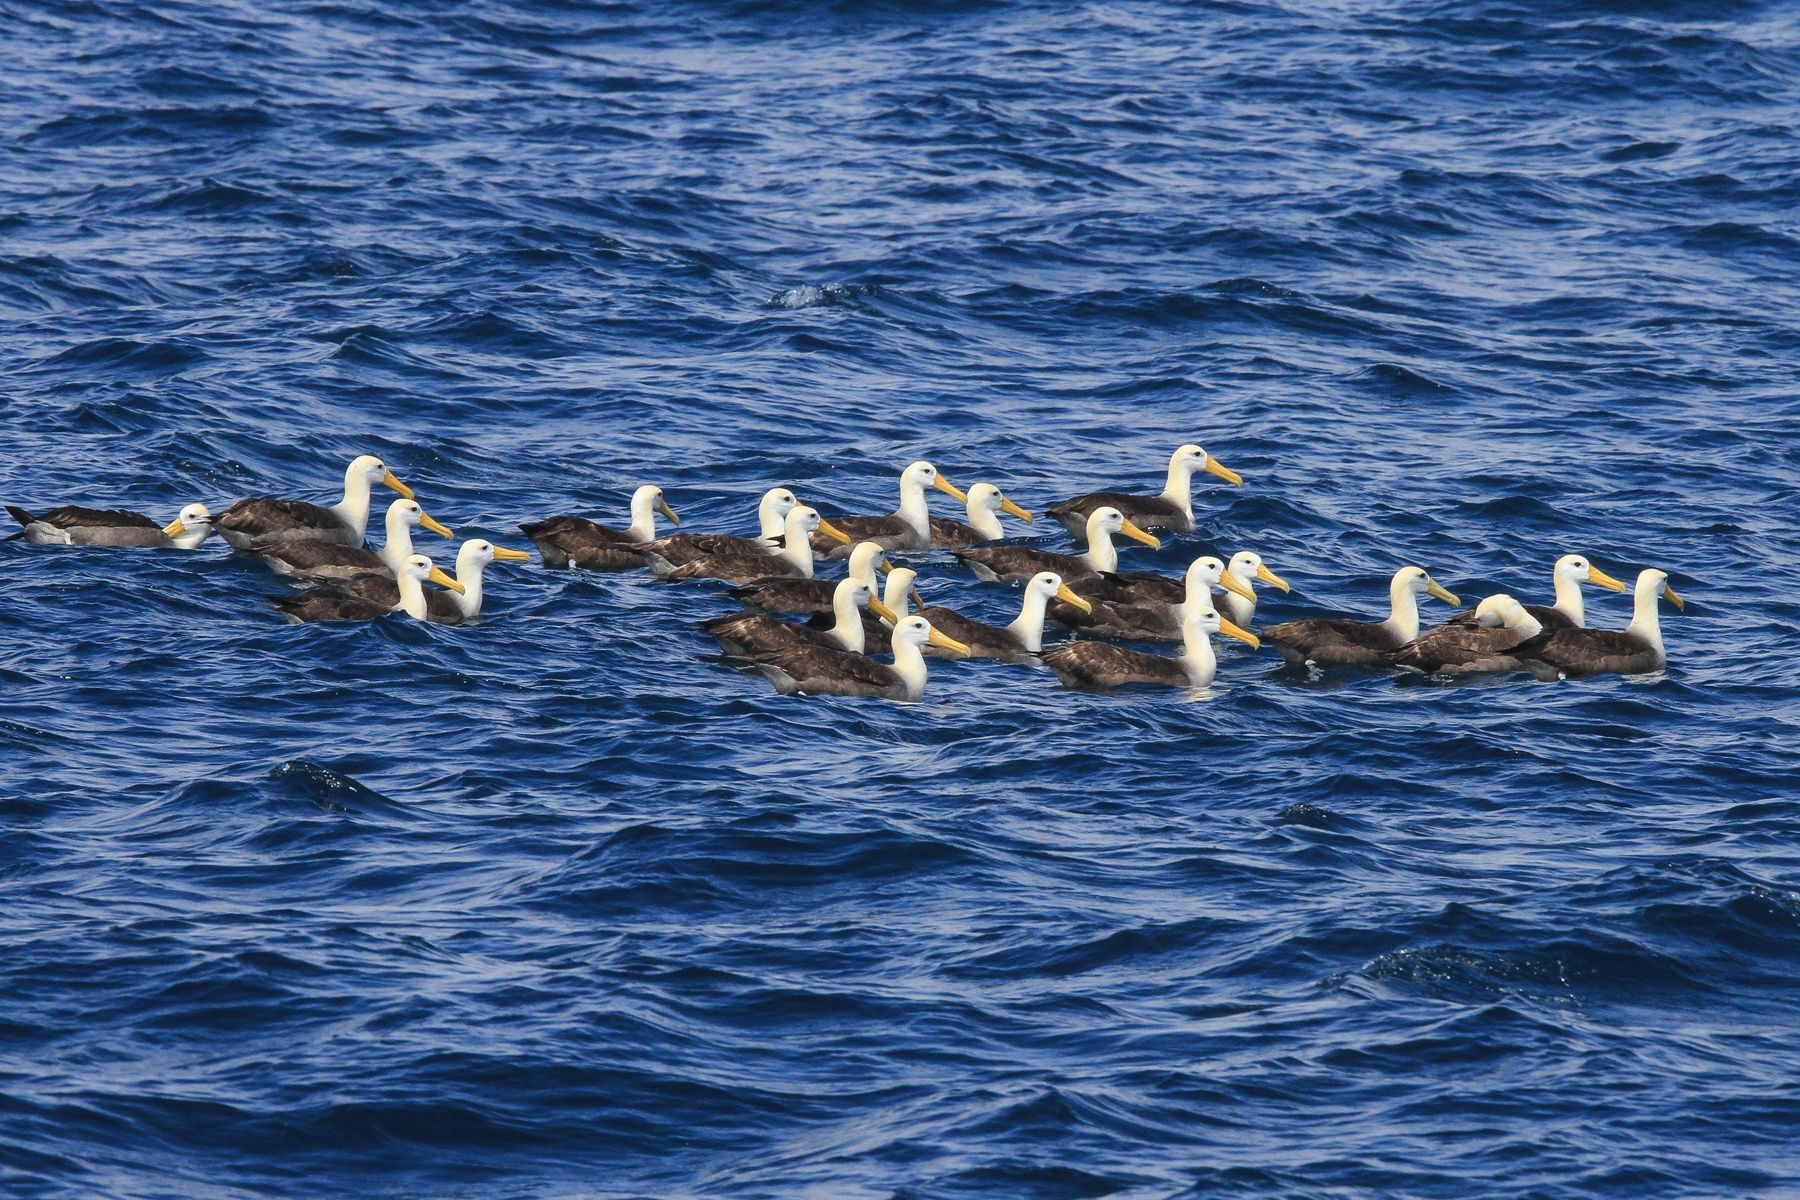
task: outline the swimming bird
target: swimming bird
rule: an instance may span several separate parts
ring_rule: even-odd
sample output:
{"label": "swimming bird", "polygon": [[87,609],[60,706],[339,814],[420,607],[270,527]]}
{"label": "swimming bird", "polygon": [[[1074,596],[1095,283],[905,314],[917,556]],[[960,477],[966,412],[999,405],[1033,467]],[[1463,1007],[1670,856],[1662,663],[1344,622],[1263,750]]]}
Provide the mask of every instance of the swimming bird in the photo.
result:
{"label": "swimming bird", "polygon": [[[1591,583],[1622,593],[1626,590],[1625,584],[1595,567],[1581,554],[1569,554],[1558,559],[1553,568],[1553,584],[1555,600],[1552,606],[1524,605],[1525,609],[1546,629],[1581,628],[1585,626],[1585,607],[1582,584]],[[1477,618],[1471,611],[1451,617],[1451,624],[1473,624]]]}
{"label": "swimming bird", "polygon": [[1387,655],[1384,663],[1429,674],[1456,675],[1526,670],[1528,666],[1513,653],[1513,649],[1543,630],[1538,618],[1511,596],[1503,593],[1486,597],[1472,612],[1473,620],[1467,623],[1447,623],[1428,630]]}
{"label": "swimming bird", "polygon": [[915,614],[901,619],[893,631],[893,662],[890,666],[851,652],[814,646],[777,651],[750,661],[749,667],[768,678],[780,692],[814,695],[868,696],[913,703],[923,696],[928,671],[920,647],[928,643],[965,655],[968,648],[932,628],[928,620]]}
{"label": "swimming bird", "polygon": [[51,544],[116,547],[150,547],[195,549],[214,532],[214,518],[205,504],[195,503],[185,506],[174,521],[163,527],[143,513],[126,510],[104,510],[72,505],[61,506],[37,516],[22,507],[7,505],[6,510],[23,528],[6,540],[23,540],[31,544]]}
{"label": "swimming bird", "polygon": [[316,539],[354,546],[362,546],[370,513],[371,487],[378,482],[410,500],[415,494],[375,456],[365,455],[354,458],[345,470],[342,501],[330,508],[298,500],[264,497],[239,500],[216,516],[214,523],[222,537],[236,549],[249,550],[253,544],[285,540]]}
{"label": "swimming bird", "polygon": [[[728,590],[728,594],[749,609],[768,613],[827,614],[832,612],[835,581],[807,577],[769,578],[765,577]],[[875,573],[892,571],[881,547],[873,542],[862,542],[853,549],[848,565],[847,576],[868,582],[873,593],[880,585]]]}
{"label": "swimming bird", "polygon": [[1058,553],[1027,546],[1007,545],[954,550],[953,554],[982,580],[1010,582],[1024,581],[1043,571],[1050,571],[1070,579],[1118,570],[1118,556],[1111,535],[1120,532],[1154,549],[1160,549],[1160,540],[1136,526],[1115,507],[1100,507],[1087,517],[1087,549],[1081,554]]}
{"label": "swimming bird", "polygon": [[727,654],[751,656],[798,646],[821,646],[861,654],[866,652],[864,607],[897,623],[901,617],[874,595],[870,585],[863,579],[847,578],[838,582],[834,590],[834,621],[829,628],[795,624],[767,614],[733,613],[703,621],[701,627],[715,638]]}
{"label": "swimming bird", "polygon": [[1227,586],[1227,591],[1215,595],[1215,602],[1220,605],[1225,616],[1240,627],[1248,628],[1252,625],[1257,604],[1256,583],[1261,582],[1277,588],[1285,593],[1291,591],[1287,582],[1268,568],[1258,554],[1252,551],[1240,551],[1231,557],[1226,573],[1229,578],[1242,585],[1243,591]]}
{"label": "swimming bird", "polygon": [[779,548],[755,546],[729,547],[679,566],[674,566],[653,557],[650,561],[662,579],[676,582],[703,579],[723,579],[742,586],[779,578],[811,579],[814,571],[814,552],[810,534],[826,526],[815,509],[797,504],[784,518],[784,544]]}
{"label": "swimming bird", "polygon": [[1035,661],[1041,650],[1047,604],[1054,598],[1078,610],[1090,608],[1087,601],[1070,590],[1055,572],[1040,572],[1024,585],[1019,616],[1005,627],[990,625],[941,606],[926,607],[919,613],[950,638],[967,646],[969,656],[991,658],[1010,663]]}
{"label": "swimming bird", "polygon": [[[428,621],[441,624],[460,624],[478,619],[484,602],[485,568],[495,561],[529,562],[531,556],[526,552],[498,546],[484,539],[471,539],[464,542],[458,552],[454,579],[461,587],[460,591],[433,590],[424,592]],[[400,600],[398,572],[389,574],[370,572],[334,581],[325,587],[325,591],[341,591],[393,607]]]}
{"label": "swimming bird", "polygon": [[1192,477],[1198,472],[1206,472],[1235,485],[1242,485],[1242,477],[1224,466],[1199,446],[1188,443],[1176,449],[1170,457],[1164,492],[1156,496],[1139,496],[1114,492],[1099,492],[1080,495],[1054,505],[1046,511],[1077,539],[1085,534],[1087,517],[1097,508],[1104,506],[1118,509],[1140,527],[1150,529],[1164,528],[1177,532],[1191,532],[1195,527],[1192,503]]}
{"label": "swimming bird", "polygon": [[[920,460],[912,463],[901,473],[899,486],[900,504],[892,515],[839,517],[830,522],[846,534],[850,544],[862,541],[875,541],[886,550],[926,550],[933,544],[925,487],[932,486],[967,504],[967,495],[939,473],[931,462]],[[849,550],[816,538],[815,553],[828,558],[844,557]]]}
{"label": "swimming bird", "polygon": [[1206,687],[1216,675],[1216,659],[1209,635],[1222,632],[1256,649],[1259,639],[1219,615],[1208,598],[1184,618],[1182,629],[1183,650],[1179,656],[1169,657],[1145,653],[1105,642],[1079,641],[1047,651],[1041,657],[1067,688],[1089,690],[1109,689],[1129,684],[1149,684],[1182,687]]}
{"label": "swimming bird", "polygon": [[428,600],[422,584],[428,580],[455,591],[462,591],[463,585],[440,570],[425,556],[413,555],[404,563],[397,580],[397,601],[392,604],[366,598],[338,588],[315,588],[289,596],[275,598],[272,604],[294,624],[328,621],[368,621],[398,610],[420,621],[429,619]]}
{"label": "swimming bird", "polygon": [[[877,616],[866,609],[860,614],[864,634],[864,644],[861,652],[870,655],[891,654],[891,636],[893,625],[910,613],[913,601],[922,604],[914,585],[918,573],[909,567],[884,567],[888,574],[881,598],[887,612]],[[826,630],[835,627],[835,612],[813,612],[805,623],[813,629]],[[927,646],[926,654],[937,653]]]}
{"label": "swimming bird", "polygon": [[681,520],[667,502],[660,486],[646,484],[635,489],[630,504],[631,524],[624,530],[603,526],[584,518],[562,514],[518,527],[537,546],[547,567],[605,571],[625,571],[646,566],[641,547],[656,538],[656,516],[659,512],[677,526]]}
{"label": "swimming bird", "polygon": [[729,534],[697,532],[672,534],[644,544],[640,549],[645,556],[655,555],[673,567],[683,565],[711,554],[754,548],[772,552],[782,543],[785,517],[798,503],[797,496],[787,487],[775,487],[764,492],[758,507],[759,534],[755,539]]}
{"label": "swimming bird", "polygon": [[416,500],[398,499],[389,505],[385,518],[385,540],[381,551],[316,539],[307,539],[253,543],[250,549],[261,557],[277,573],[311,579],[339,579],[372,572],[390,579],[413,553],[412,527],[420,525],[446,538],[454,536],[452,531],[425,513]]}
{"label": "swimming bird", "polygon": [[1650,568],[1640,572],[1635,586],[1633,619],[1623,632],[1582,628],[1547,629],[1513,648],[1511,653],[1522,660],[1542,666],[1569,679],[1602,674],[1636,675],[1661,670],[1667,661],[1660,625],[1658,603],[1661,598],[1683,610],[1686,603],[1669,587],[1667,572]]}
{"label": "swimming bird", "polygon": [[1210,555],[1194,559],[1181,581],[1137,574],[1092,576],[1070,582],[1070,588],[1090,603],[1086,610],[1063,602],[1051,605],[1048,614],[1053,621],[1092,636],[1145,640],[1180,640],[1187,615],[1216,604],[1212,588],[1217,584],[1232,594],[1248,588],[1228,573],[1225,563]]}
{"label": "swimming bird", "polygon": [[945,518],[932,517],[929,521],[932,547],[964,547],[1001,539],[1006,536],[998,514],[1003,511],[1028,523],[1036,521],[1034,515],[1003,495],[998,487],[990,483],[979,482],[968,488],[966,504],[967,523]]}
{"label": "swimming bird", "polygon": [[1262,640],[1276,648],[1290,663],[1310,662],[1320,667],[1380,664],[1386,655],[1419,635],[1418,595],[1428,594],[1453,606],[1461,604],[1455,596],[1436,583],[1424,569],[1411,565],[1396,572],[1390,583],[1391,612],[1384,622],[1362,622],[1348,619],[1308,618],[1268,627],[1262,632]]}

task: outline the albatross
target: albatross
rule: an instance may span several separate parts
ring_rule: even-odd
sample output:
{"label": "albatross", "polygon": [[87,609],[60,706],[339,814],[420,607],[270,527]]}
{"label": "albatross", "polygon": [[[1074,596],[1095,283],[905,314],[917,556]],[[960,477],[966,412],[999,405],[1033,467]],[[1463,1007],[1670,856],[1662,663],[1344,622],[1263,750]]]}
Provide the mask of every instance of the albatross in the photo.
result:
{"label": "albatross", "polygon": [[538,548],[546,566],[553,568],[575,568],[593,571],[626,571],[646,566],[642,547],[656,538],[656,515],[660,513],[676,526],[681,520],[667,502],[660,486],[646,484],[635,489],[630,504],[631,524],[622,531],[573,515],[559,515],[518,527]]}
{"label": "albatross", "polygon": [[1070,590],[1055,572],[1041,572],[1030,579],[1023,588],[1019,616],[1004,627],[987,624],[941,606],[926,607],[920,612],[935,628],[968,647],[968,656],[990,658],[1010,663],[1035,661],[1041,652],[1047,604],[1056,599],[1080,611],[1089,608],[1088,602]]}
{"label": "albatross", "polygon": [[1242,477],[1219,462],[1198,445],[1186,444],[1176,449],[1169,460],[1165,490],[1157,496],[1140,496],[1114,492],[1099,492],[1080,495],[1054,505],[1046,511],[1076,538],[1085,533],[1087,517],[1097,508],[1104,506],[1118,509],[1140,527],[1168,529],[1175,532],[1191,532],[1195,527],[1192,500],[1192,478],[1198,472],[1208,473],[1235,485],[1242,485]]}
{"label": "albatross", "polygon": [[[1553,568],[1554,604],[1550,606],[1530,605],[1523,606],[1538,622],[1543,629],[1581,628],[1585,626],[1585,606],[1582,585],[1590,583],[1623,593],[1626,589],[1625,584],[1595,567],[1584,555],[1568,554],[1558,559]],[[1453,624],[1473,624],[1476,620],[1474,613],[1461,613],[1450,619]]]}
{"label": "albatross", "polygon": [[1070,588],[1090,604],[1085,608],[1059,603],[1050,607],[1049,616],[1056,622],[1092,636],[1123,638],[1133,640],[1180,640],[1187,616],[1215,604],[1212,589],[1217,584],[1233,595],[1249,589],[1228,572],[1225,564],[1214,556],[1201,556],[1192,562],[1182,581],[1141,574],[1092,576],[1070,582]]}
{"label": "albatross", "polygon": [[[427,619],[433,623],[454,625],[476,620],[480,616],[484,600],[485,568],[495,561],[529,562],[528,552],[497,546],[483,539],[471,539],[463,543],[456,558],[454,579],[461,589],[424,591],[427,608]],[[400,601],[399,572],[387,574],[370,572],[334,581],[320,590],[327,593],[343,592],[393,608]]]}
{"label": "albatross", "polygon": [[162,526],[147,515],[129,510],[105,510],[67,504],[38,515],[18,506],[6,505],[6,511],[21,525],[21,531],[5,540],[23,540],[30,544],[120,547],[196,548],[214,532],[214,518],[205,504],[196,503],[185,506],[174,521]]}
{"label": "albatross", "polygon": [[937,548],[966,547],[1003,539],[1006,535],[998,515],[1003,511],[1027,523],[1035,522],[1035,516],[1004,495],[996,485],[979,481],[968,489],[965,507],[968,520],[967,524],[952,519],[932,517],[929,521],[932,546]]}
{"label": "albatross", "polygon": [[828,526],[812,507],[797,504],[784,518],[783,545],[779,548],[752,545],[723,547],[718,551],[679,566],[651,557],[650,562],[662,579],[676,582],[704,579],[722,579],[741,586],[781,577],[810,580],[814,572],[814,554],[810,534]]}
{"label": "albatross", "polygon": [[1512,596],[1502,593],[1486,597],[1472,612],[1470,621],[1447,623],[1426,631],[1387,655],[1385,663],[1430,674],[1453,675],[1495,673],[1527,669],[1527,665],[1513,653],[1516,647],[1543,630],[1538,618]]}
{"label": "albatross", "polygon": [[1111,535],[1121,533],[1154,549],[1160,549],[1161,541],[1137,526],[1118,509],[1110,506],[1095,509],[1086,519],[1087,549],[1081,554],[1058,553],[1025,546],[1008,545],[955,550],[953,554],[982,580],[1010,582],[1024,581],[1043,571],[1052,571],[1067,579],[1117,571],[1118,557]]}
{"label": "albatross", "polygon": [[415,494],[375,456],[365,455],[354,458],[345,470],[342,500],[337,505],[326,507],[299,500],[263,497],[240,500],[217,515],[214,523],[222,537],[236,549],[249,550],[253,544],[287,540],[316,539],[354,546],[362,546],[370,513],[370,491],[378,482],[410,500]]}
{"label": "albatross", "polygon": [[1378,665],[1386,655],[1419,635],[1418,597],[1425,593],[1455,607],[1461,602],[1419,567],[1409,565],[1396,572],[1390,583],[1390,617],[1383,622],[1363,622],[1345,619],[1307,618],[1268,627],[1262,632],[1262,640],[1276,648],[1290,664],[1310,662],[1322,668],[1357,665]]}
{"label": "albatross", "polygon": [[703,621],[700,627],[712,636],[726,653],[741,656],[754,656],[794,647],[819,646],[861,654],[866,652],[864,608],[897,623],[901,617],[874,595],[871,585],[863,579],[851,577],[838,582],[833,590],[834,622],[827,628],[794,624],[768,614],[733,613]]}
{"label": "albatross", "polygon": [[250,549],[261,557],[277,573],[311,579],[341,579],[372,572],[391,578],[414,552],[411,530],[420,525],[446,538],[454,536],[453,531],[425,513],[415,499],[397,499],[389,505],[385,518],[385,541],[380,551],[316,539],[307,539],[253,543]]}
{"label": "albatross", "polygon": [[[767,613],[828,614],[833,613],[834,581],[807,577],[763,578],[729,589],[728,593],[748,609]],[[847,577],[862,580],[869,584],[872,594],[880,587],[876,572],[889,573],[892,569],[885,560],[882,548],[874,542],[862,542],[853,548],[848,564]]]}
{"label": "albatross", "polygon": [[442,571],[423,555],[412,555],[402,566],[397,579],[397,601],[393,603],[367,599],[348,591],[335,588],[316,588],[273,600],[273,606],[295,624],[331,621],[370,621],[393,611],[400,611],[417,620],[429,620],[429,603],[423,585],[427,580],[460,593],[464,586]]}
{"label": "albatross", "polygon": [[1259,554],[1252,551],[1240,551],[1232,556],[1227,567],[1227,576],[1242,586],[1242,590],[1226,585],[1227,591],[1214,597],[1223,604],[1224,615],[1241,627],[1247,628],[1252,625],[1257,604],[1256,584],[1260,582],[1277,588],[1284,593],[1291,591],[1288,583],[1266,566]]}
{"label": "albatross", "polygon": [[1209,635],[1222,632],[1256,649],[1259,639],[1219,615],[1208,597],[1184,618],[1182,629],[1183,650],[1176,658],[1150,654],[1104,642],[1080,641],[1045,652],[1042,659],[1068,689],[1103,690],[1130,684],[1149,684],[1180,687],[1205,687],[1211,683],[1216,673],[1216,659]]}
{"label": "albatross", "polygon": [[1640,573],[1634,589],[1634,617],[1624,632],[1581,628],[1549,629],[1511,649],[1517,658],[1543,665],[1547,676],[1554,672],[1568,679],[1603,674],[1641,675],[1663,669],[1667,661],[1659,620],[1659,598],[1683,610],[1686,604],[1669,586],[1667,572],[1648,568]]}
{"label": "albatross", "polygon": [[759,502],[758,511],[759,533],[755,539],[730,534],[701,532],[677,533],[648,542],[639,548],[646,558],[654,555],[673,567],[684,565],[711,554],[755,548],[771,553],[782,542],[785,517],[799,502],[793,491],[785,487],[775,487],[766,491]]}
{"label": "albatross", "polygon": [[765,676],[780,692],[813,695],[869,696],[904,702],[917,702],[923,695],[928,673],[920,647],[929,642],[958,654],[967,654],[968,648],[932,628],[928,620],[916,614],[900,619],[893,632],[893,664],[883,664],[862,655],[815,646],[794,648],[775,652],[750,661],[749,668]]}
{"label": "albatross", "polygon": [[[937,471],[932,462],[920,460],[910,464],[900,475],[898,507],[891,515],[836,517],[831,523],[846,534],[850,543],[874,540],[886,550],[926,550],[932,547],[932,533],[925,489],[929,485],[967,504],[968,496]],[[842,557],[849,552],[841,545],[834,545],[820,539],[814,552],[828,558]]]}

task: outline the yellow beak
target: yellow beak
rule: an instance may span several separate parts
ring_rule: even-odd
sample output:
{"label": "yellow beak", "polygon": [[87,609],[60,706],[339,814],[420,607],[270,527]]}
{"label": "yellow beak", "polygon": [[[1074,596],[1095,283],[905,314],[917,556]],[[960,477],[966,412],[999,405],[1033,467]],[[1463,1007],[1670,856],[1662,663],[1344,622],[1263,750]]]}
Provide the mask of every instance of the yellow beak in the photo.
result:
{"label": "yellow beak", "polygon": [[1008,498],[1002,496],[1000,500],[1000,506],[1002,510],[1028,523],[1034,522],[1035,518],[1033,514],[1019,506]]}
{"label": "yellow beak", "polygon": [[1121,528],[1121,532],[1125,535],[1156,550],[1160,550],[1161,546],[1160,540],[1139,527],[1126,518]]}
{"label": "yellow beak", "polygon": [[875,565],[878,572],[882,574],[890,574],[894,567],[884,558],[877,561]]}
{"label": "yellow beak", "polygon": [[878,598],[870,597],[867,607],[879,617],[887,621],[891,625],[897,624],[901,617]]}
{"label": "yellow beak", "polygon": [[1267,566],[1258,564],[1257,578],[1263,582],[1280,589],[1285,593],[1291,590],[1288,583],[1270,570]]}
{"label": "yellow beak", "polygon": [[1587,581],[1610,589],[1616,592],[1623,592],[1627,589],[1624,583],[1602,572],[1590,564]]}
{"label": "yellow beak", "polygon": [[1685,610],[1685,602],[1669,587],[1666,584],[1662,593],[1662,597],[1675,605],[1678,610]]}
{"label": "yellow beak", "polygon": [[1065,584],[1059,585],[1056,595],[1058,599],[1076,608],[1084,613],[1092,613],[1092,604],[1074,592]]}
{"label": "yellow beak", "polygon": [[465,587],[458,581],[434,565],[428,574],[428,580],[441,586],[449,589],[459,594],[465,593]]}
{"label": "yellow beak", "polygon": [[172,538],[183,535],[187,530],[183,521],[179,518],[163,528],[162,532],[167,536]]}
{"label": "yellow beak", "polygon": [[1226,467],[1216,459],[1209,455],[1205,464],[1203,470],[1234,485],[1241,485],[1243,481],[1241,475]]}
{"label": "yellow beak", "polygon": [[496,546],[494,552],[495,559],[503,561],[516,561],[527,562],[531,561],[531,555],[527,552],[504,547]]}
{"label": "yellow beak", "polygon": [[967,503],[967,495],[942,475],[938,474],[934,478],[934,486],[939,490],[949,494],[959,501]]}
{"label": "yellow beak", "polygon": [[818,530],[827,536],[845,544],[849,544],[853,540],[849,535],[821,517]]}
{"label": "yellow beak", "polygon": [[385,486],[407,499],[414,499],[414,491],[400,480],[390,470],[385,472],[382,482]]}
{"label": "yellow beak", "polygon": [[1256,599],[1254,591],[1228,571],[1221,576],[1220,583],[1226,590],[1254,603]]}
{"label": "yellow beak", "polygon": [[425,528],[444,537],[449,538],[454,536],[453,531],[440,523],[429,515],[421,512],[419,523]]}
{"label": "yellow beak", "polygon": [[1445,589],[1434,580],[1427,580],[1427,592],[1434,597],[1454,607],[1460,607],[1461,603],[1458,597]]}
{"label": "yellow beak", "polygon": [[929,631],[928,639],[930,643],[959,654],[967,658],[971,653],[970,647],[963,643],[947,636],[934,628]]}
{"label": "yellow beak", "polygon": [[1220,632],[1249,645],[1253,650],[1261,647],[1260,639],[1255,635],[1241,628],[1225,618],[1220,617]]}
{"label": "yellow beak", "polygon": [[[665,499],[659,497],[656,502],[656,509],[673,524],[678,526],[681,522],[679,517]],[[821,529],[825,524],[821,522]]]}
{"label": "yellow beak", "polygon": [[909,590],[909,599],[912,604],[922,609],[925,607],[923,599],[916,587]]}

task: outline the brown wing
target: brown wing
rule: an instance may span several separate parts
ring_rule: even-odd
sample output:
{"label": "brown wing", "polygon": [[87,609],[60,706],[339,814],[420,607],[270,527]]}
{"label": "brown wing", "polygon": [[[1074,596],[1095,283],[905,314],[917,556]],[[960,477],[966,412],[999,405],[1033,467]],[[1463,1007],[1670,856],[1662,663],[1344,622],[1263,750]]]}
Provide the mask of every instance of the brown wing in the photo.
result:
{"label": "brown wing", "polygon": [[739,551],[754,548],[766,550],[770,544],[754,539],[724,533],[697,533],[673,534],[643,545],[642,550],[655,554],[676,567],[715,554]]}
{"label": "brown wing", "polygon": [[1428,673],[1456,673],[1478,669],[1497,669],[1493,664],[1510,648],[1525,640],[1515,631],[1468,624],[1446,623],[1432,629],[1389,653],[1386,659],[1394,665],[1409,667]]}
{"label": "brown wing", "polygon": [[[36,541],[31,527],[36,524],[40,529],[36,536],[53,541],[65,540],[72,545],[128,547],[165,546],[171,542],[155,521],[143,514],[127,510],[106,510],[75,506],[62,506],[37,516],[21,508],[7,505],[7,510],[26,531],[14,537]],[[41,533],[44,527],[60,531],[61,537]]]}
{"label": "brown wing", "polygon": [[[1550,606],[1532,605],[1523,605],[1524,610],[1537,619],[1543,630],[1548,631],[1557,629],[1576,628],[1573,621],[1560,610]],[[1477,624],[1475,610],[1473,608],[1460,611],[1448,619],[1444,624],[1469,626]]]}
{"label": "brown wing", "polygon": [[1274,646],[1291,660],[1310,660],[1322,666],[1363,665],[1380,662],[1387,653],[1397,648],[1397,643],[1384,624],[1341,619],[1312,618],[1289,622],[1265,628],[1262,634],[1263,641]]}
{"label": "brown wing", "polygon": [[847,557],[857,542],[873,541],[886,550],[920,548],[911,526],[895,515],[855,517],[831,518],[830,523],[850,537],[851,542],[845,543],[816,532],[811,535],[813,551],[816,557],[833,559]]}
{"label": "brown wing", "polygon": [[1049,619],[1064,627],[1078,630],[1089,635],[1140,640],[1166,640],[1179,637],[1178,609],[1159,603],[1138,603],[1092,602],[1092,611],[1086,613],[1062,601],[1053,601],[1046,610]]}
{"label": "brown wing", "polygon": [[792,624],[770,615],[735,613],[703,621],[700,627],[713,636],[727,653],[758,656],[794,648],[813,646],[842,649],[828,630]]}
{"label": "brown wing", "polygon": [[984,544],[990,540],[982,537],[973,527],[965,523],[951,519],[933,517],[929,519],[933,548],[952,548],[976,546]]}
{"label": "brown wing", "polygon": [[747,584],[729,589],[728,594],[748,608],[765,612],[813,614],[833,612],[835,581],[793,577],[755,580]]}
{"label": "brown wing", "polygon": [[238,549],[247,549],[252,542],[313,538],[360,546],[362,539],[330,509],[303,501],[265,497],[237,501],[214,518],[214,526],[226,540]]}
{"label": "brown wing", "polygon": [[782,577],[801,577],[798,568],[784,556],[772,554],[764,550],[747,548],[733,548],[680,565],[662,575],[663,579],[671,581],[687,581],[703,579],[723,579],[742,586]]}
{"label": "brown wing", "polygon": [[580,569],[600,571],[615,571],[636,569],[646,565],[638,543],[634,543],[624,531],[600,525],[587,519],[568,515],[559,515],[540,521],[521,525],[520,529],[538,548],[547,566],[555,568],[575,567]]}
{"label": "brown wing", "polygon": [[1103,642],[1081,641],[1045,652],[1042,658],[1066,686],[1077,688],[1109,688],[1131,683],[1185,683],[1189,676],[1175,659],[1143,653]]}
{"label": "brown wing", "polygon": [[311,589],[294,595],[276,598],[273,606],[292,620],[302,623],[329,621],[365,621],[375,619],[390,611],[392,607],[341,591],[330,589]]}
{"label": "brown wing", "polygon": [[[1007,630],[966,616],[948,608],[933,606],[922,609],[919,614],[927,619],[934,629],[969,646],[974,657],[995,657],[1024,653],[1023,648]],[[931,657],[957,657],[953,653],[928,644],[922,650]]]}
{"label": "brown wing", "polygon": [[38,519],[65,529],[96,527],[153,529],[160,532],[161,526],[147,515],[129,510],[104,510],[71,505],[59,507],[41,515]]}
{"label": "brown wing", "polygon": [[791,682],[792,690],[813,694],[880,695],[904,686],[903,680],[889,666],[847,651],[813,646],[792,649],[759,656],[752,660],[752,666],[772,668]]}
{"label": "brown wing", "polygon": [[1129,519],[1142,528],[1171,528],[1183,531],[1191,529],[1192,524],[1178,507],[1159,496],[1143,496],[1112,492],[1097,492],[1071,498],[1050,507],[1047,511],[1050,516],[1076,536],[1085,539],[1087,519],[1095,509],[1108,506],[1117,508]]}
{"label": "brown wing", "polygon": [[1579,628],[1570,628],[1544,632],[1514,647],[1512,653],[1517,657],[1548,664],[1568,675],[1586,675],[1610,673],[1635,674],[1659,669],[1664,663],[1649,643],[1627,632]]}
{"label": "brown wing", "polygon": [[1088,574],[1087,562],[1079,556],[1049,552],[1023,546],[1002,545],[952,551],[954,556],[981,578],[1011,582],[1025,580],[1042,571],[1054,571],[1066,576]]}
{"label": "brown wing", "polygon": [[251,552],[280,564],[296,575],[348,575],[360,572],[385,572],[388,568],[378,553],[363,548],[309,538],[277,542],[253,542],[249,548]]}

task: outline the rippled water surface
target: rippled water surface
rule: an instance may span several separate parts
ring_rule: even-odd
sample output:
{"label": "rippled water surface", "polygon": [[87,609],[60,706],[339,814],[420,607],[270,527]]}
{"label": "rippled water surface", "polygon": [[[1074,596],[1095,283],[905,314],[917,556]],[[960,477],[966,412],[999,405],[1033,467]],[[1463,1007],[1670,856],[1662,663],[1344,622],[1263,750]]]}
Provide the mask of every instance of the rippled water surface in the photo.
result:
{"label": "rippled water surface", "polygon": [[[1247,479],[1200,489],[1201,530],[1126,564],[1175,571],[1198,550],[1254,548],[1295,586],[1258,617],[1380,610],[1389,571],[1415,560],[1468,600],[1504,587],[1542,603],[1555,556],[1581,550],[1618,576],[1662,565],[1691,603],[1664,621],[1672,665],[1654,678],[1435,685],[1367,673],[1311,679],[1233,644],[1205,694],[1070,695],[1030,669],[937,662],[923,704],[786,699],[718,662],[694,624],[729,605],[715,590],[500,564],[480,627],[286,626],[266,604],[284,585],[215,541],[195,553],[0,546],[0,1190],[11,1196],[1771,1196],[1800,1185],[1800,833],[1794,657],[1800,484],[1800,17],[1786,4],[1549,3],[1104,5],[0,3],[0,500],[176,509],[263,493],[329,498],[350,455],[380,453],[457,532],[522,546],[518,522],[568,510],[619,520],[630,488],[655,480],[693,528],[743,528],[762,488],[785,481],[828,512],[885,511],[899,465],[928,456],[960,484],[988,478],[1032,509],[1098,485],[1154,489],[1171,446],[1195,439]],[[933,554],[917,561],[928,600],[999,618],[1017,601]],[[1628,602],[1593,592],[1591,622],[1622,627]]]}

